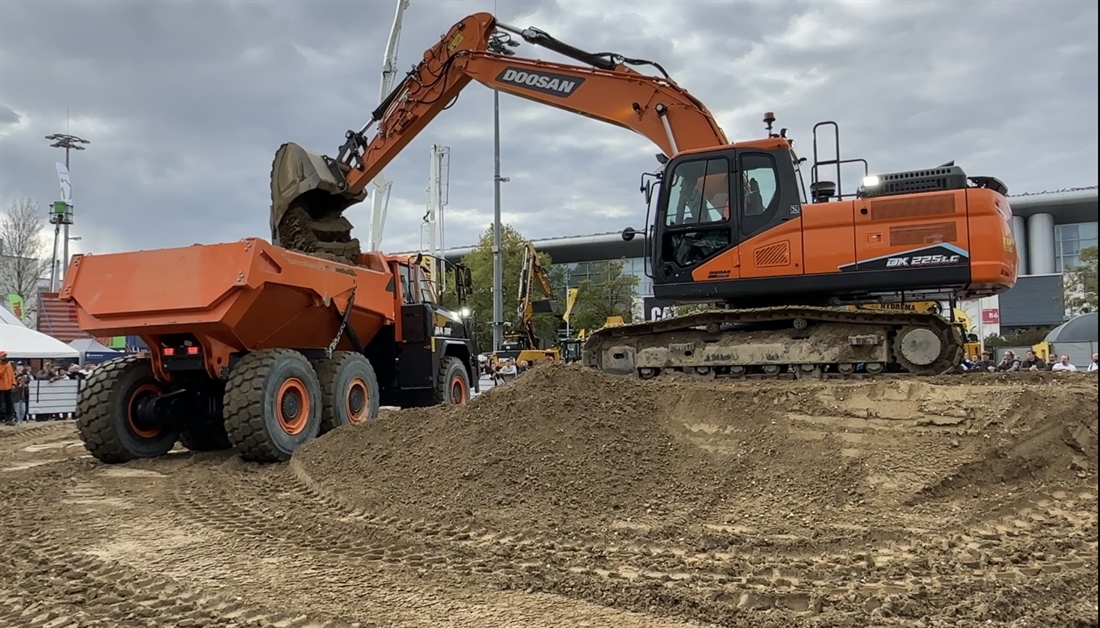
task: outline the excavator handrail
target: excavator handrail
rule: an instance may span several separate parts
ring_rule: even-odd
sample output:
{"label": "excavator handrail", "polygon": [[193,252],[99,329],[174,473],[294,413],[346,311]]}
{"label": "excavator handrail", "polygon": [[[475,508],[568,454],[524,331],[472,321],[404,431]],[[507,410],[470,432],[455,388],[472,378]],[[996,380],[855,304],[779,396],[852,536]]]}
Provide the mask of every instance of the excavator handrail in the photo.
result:
{"label": "excavator handrail", "polygon": [[[440,113],[448,108],[472,80],[491,88],[635,131],[653,141],[668,158],[686,150],[728,145],[727,137],[704,104],[666,76],[650,76],[631,69],[629,65],[649,64],[665,72],[658,64],[607,53],[591,54],[569,46],[534,28],[522,30],[499,22],[489,13],[476,13],[455,24],[372,114],[372,119],[358,131],[349,130],[335,163],[345,178],[343,193],[350,196],[358,195],[401,150]],[[521,36],[524,40],[594,66],[587,67],[512,56],[519,43],[511,39],[510,32]],[[377,124],[376,134],[368,140],[365,133]]]}

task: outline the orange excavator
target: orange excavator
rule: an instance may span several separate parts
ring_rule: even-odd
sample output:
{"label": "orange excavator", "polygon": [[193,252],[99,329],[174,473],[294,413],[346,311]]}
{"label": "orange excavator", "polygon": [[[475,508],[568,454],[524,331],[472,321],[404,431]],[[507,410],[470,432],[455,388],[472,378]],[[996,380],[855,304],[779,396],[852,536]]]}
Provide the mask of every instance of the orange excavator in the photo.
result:
{"label": "orange excavator", "polygon": [[[272,238],[281,245],[317,254],[355,257],[359,248],[341,211],[364,198],[366,184],[438,115],[448,108],[470,82],[629,129],[650,139],[659,149],[660,172],[642,176],[648,225],[642,233],[655,297],[670,302],[715,304],[714,309],[653,322],[607,327],[590,335],[584,346],[584,363],[610,372],[652,377],[672,370],[701,376],[842,376],[891,372],[939,374],[959,365],[964,339],[949,319],[915,311],[853,310],[847,306],[871,303],[970,299],[1002,293],[1015,285],[1017,259],[1006,186],[994,177],[971,177],[955,164],[874,176],[864,160],[840,158],[838,124],[824,121],[814,127],[809,193],[802,178],[805,159],[797,156],[785,129],[773,132],[774,114],[765,114],[766,138],[730,143],[704,104],[673,81],[658,63],[611,53],[587,53],[534,28],[518,29],[480,12],[454,25],[358,130],[349,130],[335,158],[288,143],[277,151],[272,177]],[[519,40],[556,52],[584,65],[573,65],[516,57]],[[864,169],[858,189],[845,191],[841,183],[842,165]],[[832,132],[833,154],[819,149],[819,132]],[[639,233],[628,227],[622,237],[631,240]],[[656,70],[656,75],[638,72],[644,65]],[[819,176],[835,172],[835,182]]]}

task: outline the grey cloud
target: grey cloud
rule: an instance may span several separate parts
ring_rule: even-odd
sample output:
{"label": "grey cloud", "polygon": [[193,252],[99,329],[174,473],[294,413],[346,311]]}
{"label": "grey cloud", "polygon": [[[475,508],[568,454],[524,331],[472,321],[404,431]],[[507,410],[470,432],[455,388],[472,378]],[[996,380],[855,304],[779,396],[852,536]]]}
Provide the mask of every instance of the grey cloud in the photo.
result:
{"label": "grey cloud", "polygon": [[[0,23],[0,204],[25,195],[47,204],[57,194],[52,162],[62,157],[41,136],[66,129],[65,106],[73,113],[69,131],[93,141],[87,151],[73,155],[72,172],[80,245],[96,250],[173,246],[267,235],[268,177],[274,150],[287,140],[332,153],[348,128],[360,126],[377,103],[380,62],[394,3],[285,2],[3,2]],[[517,26],[537,26],[578,47],[650,59],[661,63],[679,83],[705,102],[733,140],[760,137],[762,112],[773,109],[808,157],[811,126],[823,118],[840,122],[844,155],[866,157],[877,171],[919,168],[954,159],[971,173],[999,175],[1016,192],[1096,183],[1097,165],[1096,3],[765,3],[669,2],[599,3],[500,0],[500,18]],[[541,105],[502,96],[503,173],[514,179],[503,187],[504,210],[532,238],[640,227],[646,213],[638,191],[638,175],[656,165],[653,146],[629,132],[560,111],[529,117]],[[474,84],[386,169],[395,184],[384,246],[394,251],[418,246],[430,147],[441,143],[452,147],[448,244],[471,244],[490,222],[492,210],[492,92]],[[399,67],[403,73],[459,18],[493,5],[483,1],[412,2],[403,30]],[[350,213],[365,238],[369,212],[360,206]],[[524,45],[519,54],[557,60],[548,52]],[[19,126],[7,124],[15,111],[23,116]]]}
{"label": "grey cloud", "polygon": [[0,105],[0,124],[16,124],[20,122],[22,118],[22,116],[12,109],[4,105]]}

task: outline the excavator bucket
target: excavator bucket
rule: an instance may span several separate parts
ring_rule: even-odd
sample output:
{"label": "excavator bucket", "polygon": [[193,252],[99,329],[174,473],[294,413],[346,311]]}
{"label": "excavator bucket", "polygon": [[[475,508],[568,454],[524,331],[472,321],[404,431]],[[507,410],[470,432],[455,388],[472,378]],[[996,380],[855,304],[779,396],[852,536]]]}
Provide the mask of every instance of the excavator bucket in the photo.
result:
{"label": "excavator bucket", "polygon": [[536,314],[559,314],[561,310],[560,306],[556,299],[548,298],[547,299],[535,300],[531,302],[532,311]]}
{"label": "excavator bucket", "polygon": [[322,155],[294,143],[288,143],[281,146],[276,153],[271,176],[271,189],[272,201],[270,223],[273,243],[282,247],[340,262],[353,264],[361,251],[359,241],[351,237],[352,224],[342,215],[345,209],[365,199],[366,191],[353,195],[342,191],[343,179],[335,165]]}

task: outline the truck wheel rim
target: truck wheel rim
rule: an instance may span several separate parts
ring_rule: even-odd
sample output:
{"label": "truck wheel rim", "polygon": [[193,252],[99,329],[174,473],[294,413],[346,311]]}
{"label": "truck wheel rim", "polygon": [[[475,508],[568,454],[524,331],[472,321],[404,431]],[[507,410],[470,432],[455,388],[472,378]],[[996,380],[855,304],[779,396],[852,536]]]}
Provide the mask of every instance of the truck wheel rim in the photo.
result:
{"label": "truck wheel rim", "polygon": [[466,391],[464,383],[460,375],[453,378],[451,385],[451,400],[452,404],[459,405],[466,403]]}
{"label": "truck wheel rim", "polygon": [[307,425],[310,414],[310,401],[307,389],[302,381],[297,378],[289,378],[282,385],[279,390],[276,401],[276,414],[281,429],[289,435],[297,435],[304,431]]}
{"label": "truck wheel rim", "polygon": [[137,388],[131,393],[127,406],[127,423],[130,430],[137,436],[144,439],[149,439],[157,437],[163,430],[162,426],[151,426],[144,422],[139,420],[137,416],[137,407],[139,402],[148,397],[153,396],[160,396],[162,393],[160,387],[154,384],[146,384]]}
{"label": "truck wheel rim", "polygon": [[361,423],[367,419],[370,405],[370,398],[366,382],[361,378],[356,377],[351,382],[346,397],[346,411],[350,423],[356,424]]}

